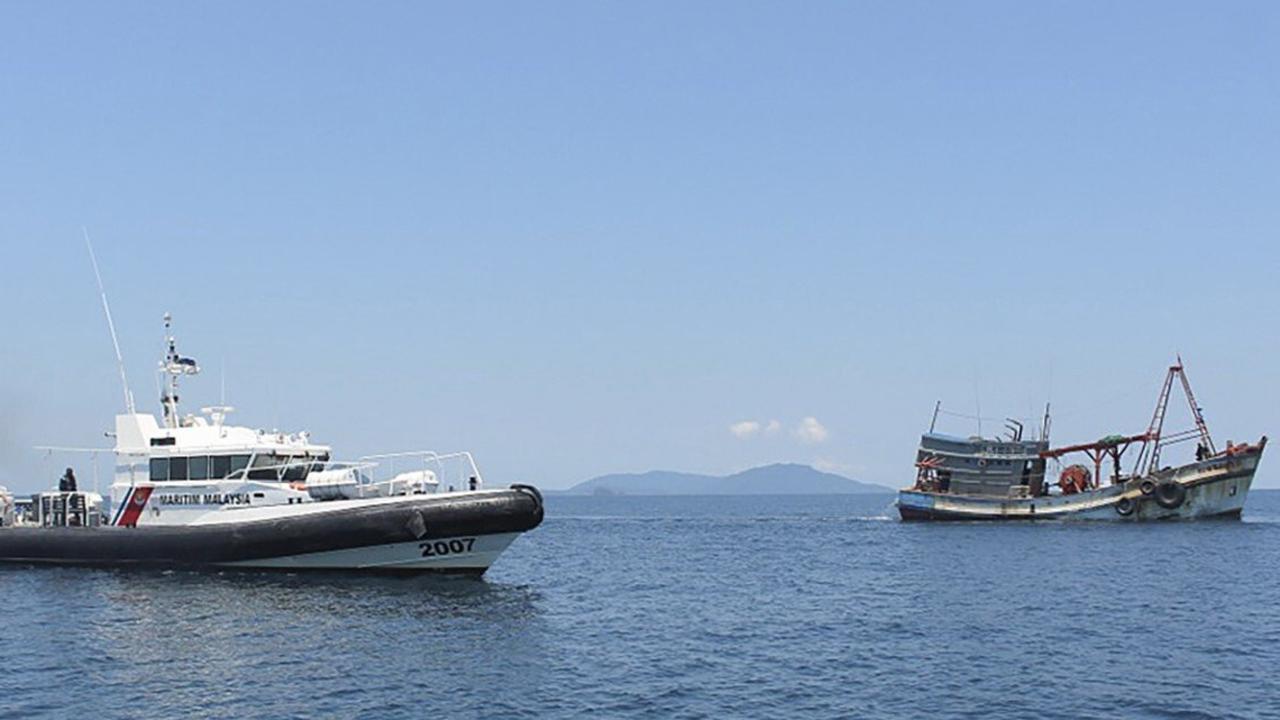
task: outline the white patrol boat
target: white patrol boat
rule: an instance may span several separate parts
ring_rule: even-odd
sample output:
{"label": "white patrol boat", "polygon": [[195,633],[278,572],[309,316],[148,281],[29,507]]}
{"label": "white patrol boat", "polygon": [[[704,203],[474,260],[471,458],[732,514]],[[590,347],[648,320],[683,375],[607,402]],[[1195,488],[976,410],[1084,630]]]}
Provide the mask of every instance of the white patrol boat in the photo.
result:
{"label": "white patrol boat", "polygon": [[115,420],[115,470],[108,501],[96,493],[79,490],[70,469],[58,490],[38,493],[26,504],[0,488],[0,562],[146,566],[359,570],[366,571],[483,573],[519,534],[539,525],[544,515],[541,494],[532,486],[514,485],[507,489],[487,489],[470,453],[419,452],[365,457],[352,462],[335,462],[329,446],[314,443],[306,433],[267,432],[226,424],[229,407],[204,408],[199,415],[179,413],[178,379],[200,372],[196,361],[178,354],[167,314],[165,318],[167,354],[160,371],[165,376],[162,424],[151,414],[137,413],[126,383],[126,411]]}

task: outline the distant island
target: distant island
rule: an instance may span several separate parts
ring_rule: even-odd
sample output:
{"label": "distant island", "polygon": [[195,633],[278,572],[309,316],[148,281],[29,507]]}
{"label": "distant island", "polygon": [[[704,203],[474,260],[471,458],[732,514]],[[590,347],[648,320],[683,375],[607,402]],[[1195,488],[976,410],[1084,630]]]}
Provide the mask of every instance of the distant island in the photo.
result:
{"label": "distant island", "polygon": [[561,492],[576,495],[772,495],[795,494],[858,494],[891,493],[893,489],[883,486],[856,481],[839,475],[820,471],[810,466],[798,464],[774,464],[755,468],[727,476],[716,476],[666,471],[652,471],[644,473],[612,474],[589,479]]}

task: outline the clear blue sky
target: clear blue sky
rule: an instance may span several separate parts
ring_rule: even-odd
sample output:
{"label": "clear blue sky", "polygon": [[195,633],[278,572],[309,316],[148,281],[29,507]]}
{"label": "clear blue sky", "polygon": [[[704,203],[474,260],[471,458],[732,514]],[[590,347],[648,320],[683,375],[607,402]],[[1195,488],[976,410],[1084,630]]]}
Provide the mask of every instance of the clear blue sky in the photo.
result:
{"label": "clear blue sky", "polygon": [[[937,398],[957,411],[1029,416],[1051,398],[1061,443],[1144,429],[1165,367],[1180,350],[1219,439],[1279,435],[1276,316],[1280,267],[1280,11],[1274,3],[373,3],[4,3],[0,12],[0,482],[25,491],[46,484],[34,443],[98,445],[120,403],[113,358],[79,228],[93,233],[139,404],[153,410],[163,311],[175,313],[181,345],[207,372],[187,386],[188,407],[217,401],[220,367],[243,424],[309,430],[347,456],[400,449],[473,449],[491,481],[565,486],[599,473],[664,468],[722,473],[770,461],[806,461],[895,487],[911,477],[914,446]],[[1259,484],[1280,486],[1274,457]]]}

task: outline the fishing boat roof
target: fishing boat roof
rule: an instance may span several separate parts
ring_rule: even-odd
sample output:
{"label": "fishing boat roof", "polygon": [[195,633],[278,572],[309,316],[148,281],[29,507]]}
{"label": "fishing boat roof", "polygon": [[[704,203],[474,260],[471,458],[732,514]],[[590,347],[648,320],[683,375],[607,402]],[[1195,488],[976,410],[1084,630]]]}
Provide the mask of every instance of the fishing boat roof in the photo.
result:
{"label": "fishing boat roof", "polygon": [[978,436],[964,437],[934,432],[922,434],[922,441],[936,441],[969,445],[991,445],[1037,447],[1047,446],[1046,442],[1039,440],[1012,440],[1004,438],[989,438]]}
{"label": "fishing boat roof", "polygon": [[931,432],[922,435],[920,445],[921,449],[949,454],[979,455],[992,454],[1036,457],[1048,447],[1047,442],[1036,440],[1012,440],[974,436],[966,438],[941,433]]}
{"label": "fishing boat roof", "polygon": [[965,437],[957,436],[943,433],[931,432],[923,434],[922,439],[932,439],[950,442],[959,443],[981,442],[983,439],[977,436]]}

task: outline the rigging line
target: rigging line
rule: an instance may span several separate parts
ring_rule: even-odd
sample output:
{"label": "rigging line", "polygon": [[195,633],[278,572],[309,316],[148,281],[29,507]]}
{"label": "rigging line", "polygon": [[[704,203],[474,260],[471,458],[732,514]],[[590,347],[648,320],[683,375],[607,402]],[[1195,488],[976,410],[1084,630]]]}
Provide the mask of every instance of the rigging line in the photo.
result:
{"label": "rigging line", "polygon": [[939,413],[945,415],[966,419],[987,421],[992,422],[1000,422],[1011,419],[1018,420],[1025,420],[1029,418],[1016,416],[1006,417],[979,416],[940,409]]}
{"label": "rigging line", "polygon": [[975,418],[977,422],[977,436],[982,437],[982,427],[981,404],[978,376],[978,370],[976,364],[974,367],[974,375],[973,379],[975,398],[976,414]]}

